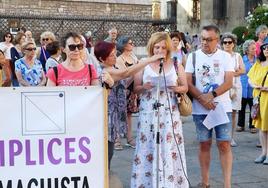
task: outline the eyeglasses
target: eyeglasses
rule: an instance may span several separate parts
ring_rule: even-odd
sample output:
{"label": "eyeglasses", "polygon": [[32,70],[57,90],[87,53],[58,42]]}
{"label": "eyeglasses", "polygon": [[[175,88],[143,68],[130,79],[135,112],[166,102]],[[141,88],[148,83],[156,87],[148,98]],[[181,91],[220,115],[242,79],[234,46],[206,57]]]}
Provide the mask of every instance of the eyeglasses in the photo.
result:
{"label": "eyeglasses", "polygon": [[35,51],[37,49],[35,48],[27,48],[24,50],[31,51]]}
{"label": "eyeglasses", "polygon": [[135,44],[133,42],[129,42],[127,43],[133,46]]}
{"label": "eyeglasses", "polygon": [[49,41],[51,39],[47,38],[43,38],[42,41]]}
{"label": "eyeglasses", "polygon": [[226,44],[224,45],[228,44],[229,44],[229,45],[233,43],[233,41],[223,41],[223,44]]}
{"label": "eyeglasses", "polygon": [[76,45],[74,44],[68,45],[69,50],[71,51],[75,51],[77,47],[79,49],[77,50],[82,50],[84,47],[85,46],[81,43]]}
{"label": "eyeglasses", "polygon": [[201,42],[207,42],[208,43],[218,39],[219,38],[213,38],[215,39],[211,38],[205,38],[201,37]]}
{"label": "eyeglasses", "polygon": [[265,45],[264,47],[263,45],[261,49],[264,50],[268,50],[268,45]]}

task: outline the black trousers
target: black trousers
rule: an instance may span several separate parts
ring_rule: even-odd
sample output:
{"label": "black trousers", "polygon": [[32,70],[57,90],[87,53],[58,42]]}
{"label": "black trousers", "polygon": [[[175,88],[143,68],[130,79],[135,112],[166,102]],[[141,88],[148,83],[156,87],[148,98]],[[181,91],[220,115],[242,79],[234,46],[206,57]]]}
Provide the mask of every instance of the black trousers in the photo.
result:
{"label": "black trousers", "polygon": [[[251,113],[251,109],[253,105],[253,98],[242,98],[241,105],[241,110],[239,111],[238,120],[238,124],[236,124],[240,127],[246,128],[245,127],[245,120],[246,106],[249,105],[250,111]],[[252,119],[250,114],[249,117],[249,127],[250,129],[253,128],[255,127],[252,125]]]}
{"label": "black trousers", "polygon": [[114,151],[114,142],[112,142],[108,141],[108,169],[110,170],[111,159],[112,159]]}

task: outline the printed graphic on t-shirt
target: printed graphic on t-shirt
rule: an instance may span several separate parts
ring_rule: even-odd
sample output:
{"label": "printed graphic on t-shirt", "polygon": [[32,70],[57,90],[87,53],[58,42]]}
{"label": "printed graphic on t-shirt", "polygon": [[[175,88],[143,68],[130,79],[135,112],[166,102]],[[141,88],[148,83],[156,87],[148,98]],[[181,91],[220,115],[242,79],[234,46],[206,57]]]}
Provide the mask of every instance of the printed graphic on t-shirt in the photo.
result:
{"label": "printed graphic on t-shirt", "polygon": [[84,86],[88,85],[88,79],[86,78],[82,78],[84,79],[63,79],[61,85],[70,86]]}
{"label": "printed graphic on t-shirt", "polygon": [[215,77],[219,75],[220,70],[219,66],[219,62],[218,60],[214,60],[213,63],[213,67],[205,63],[199,69],[198,67],[197,72],[199,75],[199,80],[203,88],[202,91],[204,93],[208,93],[210,91],[214,90],[219,86],[216,82]]}

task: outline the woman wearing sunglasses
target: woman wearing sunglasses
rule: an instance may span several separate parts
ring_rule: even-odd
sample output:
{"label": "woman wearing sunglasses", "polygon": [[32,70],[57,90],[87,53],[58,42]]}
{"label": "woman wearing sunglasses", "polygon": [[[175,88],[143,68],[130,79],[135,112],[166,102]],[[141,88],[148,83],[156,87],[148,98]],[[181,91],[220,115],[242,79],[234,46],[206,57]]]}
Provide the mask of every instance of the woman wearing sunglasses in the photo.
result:
{"label": "woman wearing sunglasses", "polygon": [[237,43],[237,36],[231,33],[224,33],[221,39],[221,43],[223,47],[224,51],[228,52],[231,55],[232,59],[232,63],[234,67],[235,72],[234,73],[233,83],[233,87],[230,91],[230,97],[232,101],[232,135],[231,146],[235,147],[237,144],[234,139],[234,134],[236,123],[236,115],[237,111],[241,110],[242,91],[242,87],[240,79],[240,75],[246,72],[245,71],[245,70],[242,58],[240,54],[235,52],[236,43]]}
{"label": "woman wearing sunglasses", "polygon": [[37,60],[35,55],[36,47],[34,43],[30,41],[29,41],[22,43],[22,52],[24,55],[24,57],[19,59],[15,62],[15,72],[20,86],[44,86],[46,82],[46,78],[43,70],[41,62]]}
{"label": "woman wearing sunglasses", "polygon": [[50,31],[46,31],[44,32],[40,35],[40,41],[41,47],[37,49],[37,57],[40,61],[42,64],[44,71],[46,66],[46,62],[47,60],[50,56],[49,52],[47,52],[46,48],[47,44],[48,44],[56,40],[56,39],[55,35],[51,32]]}
{"label": "woman wearing sunglasses", "polygon": [[268,72],[268,43],[263,43],[260,47],[261,52],[256,63],[253,65],[248,74],[249,80],[250,85],[253,87],[253,95],[254,99],[258,99],[260,109],[259,113],[255,119],[253,121],[254,126],[260,130],[259,133],[262,149],[261,155],[255,159],[255,163],[259,163],[261,164],[268,165],[268,110],[268,76],[267,78]]}
{"label": "woman wearing sunglasses", "polygon": [[[56,69],[49,69],[47,76],[48,77],[47,86],[81,86],[98,85],[99,81],[97,73],[93,65],[89,65],[85,63],[83,56],[84,50],[84,45],[81,38],[79,34],[71,32],[65,35],[62,40],[62,46],[64,47],[63,52],[66,56],[66,60],[61,64],[57,65]],[[107,83],[111,88],[113,84],[112,79],[108,73],[104,72],[101,76],[103,81]]]}
{"label": "woman wearing sunglasses", "polygon": [[[130,147],[134,149],[135,149],[135,140],[132,135],[132,125],[131,121],[132,113],[137,113],[138,111],[138,95],[134,93],[134,87],[133,89],[134,83],[134,79],[132,75],[132,77],[127,78],[125,87],[126,89],[126,98],[121,99],[126,101],[124,101],[126,104],[126,107],[123,109],[125,113],[127,108],[127,141],[126,146]],[[137,58],[133,52],[133,48],[134,46],[133,42],[131,38],[127,36],[120,36],[116,44],[117,48],[117,52],[120,54],[117,59],[116,66],[119,68],[127,69],[126,68],[134,65],[137,64],[138,59]],[[118,136],[118,138],[115,143],[115,150],[121,150],[124,148],[123,147],[121,143],[120,136]]]}
{"label": "woman wearing sunglasses", "polygon": [[13,46],[12,42],[13,40],[13,36],[10,32],[6,32],[8,33],[5,33],[3,38],[3,42],[0,43],[0,50],[2,50],[4,52],[5,56],[5,57],[7,60],[11,60],[11,55],[10,50]]}

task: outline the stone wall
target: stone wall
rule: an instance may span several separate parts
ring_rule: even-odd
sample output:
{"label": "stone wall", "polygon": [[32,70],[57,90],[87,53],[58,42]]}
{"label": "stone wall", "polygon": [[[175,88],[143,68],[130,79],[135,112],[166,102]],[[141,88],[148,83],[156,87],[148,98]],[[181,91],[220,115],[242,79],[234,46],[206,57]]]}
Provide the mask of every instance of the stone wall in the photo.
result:
{"label": "stone wall", "polygon": [[113,0],[108,1],[100,0],[22,0],[2,0],[0,3],[0,14],[9,15],[7,14],[32,15],[38,15],[63,16],[79,16],[102,17],[116,18],[118,17],[136,18],[138,17],[146,19],[151,18],[152,10],[150,0]]}

